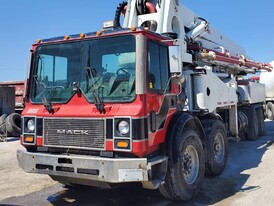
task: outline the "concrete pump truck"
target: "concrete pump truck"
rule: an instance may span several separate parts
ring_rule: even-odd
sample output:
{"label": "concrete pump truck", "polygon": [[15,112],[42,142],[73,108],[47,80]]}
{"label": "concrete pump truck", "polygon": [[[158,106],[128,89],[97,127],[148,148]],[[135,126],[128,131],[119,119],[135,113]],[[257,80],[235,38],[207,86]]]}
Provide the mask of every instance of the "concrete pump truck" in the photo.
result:
{"label": "concrete pump truck", "polygon": [[[129,0],[118,5],[114,21],[104,22],[101,31],[38,40],[32,45],[28,88],[26,93],[24,110],[22,114],[22,122],[21,143],[27,150],[17,150],[17,158],[20,166],[25,172],[49,175],[52,179],[68,185],[78,184],[110,188],[120,183],[139,182],[144,188],[157,189],[167,198],[186,201],[194,197],[199,191],[205,174],[218,175],[222,173],[226,165],[228,154],[228,139],[239,140],[257,140],[264,130],[263,104],[265,100],[265,89],[263,84],[245,81],[243,76],[249,73],[253,73],[260,69],[271,70],[271,67],[248,59],[243,49],[209,24],[205,19],[198,16],[181,4],[179,0]],[[124,15],[123,25],[120,24],[120,15]]]}

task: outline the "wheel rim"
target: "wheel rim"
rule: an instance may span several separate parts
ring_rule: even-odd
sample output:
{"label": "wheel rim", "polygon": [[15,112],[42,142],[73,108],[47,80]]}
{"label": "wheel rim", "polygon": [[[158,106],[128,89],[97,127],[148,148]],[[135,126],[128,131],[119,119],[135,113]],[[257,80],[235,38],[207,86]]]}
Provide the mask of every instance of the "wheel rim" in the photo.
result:
{"label": "wheel rim", "polygon": [[197,178],[199,170],[199,159],[197,151],[194,146],[190,145],[184,151],[182,163],[184,180],[185,180],[187,184],[193,184]]}
{"label": "wheel rim", "polygon": [[216,161],[220,163],[221,162],[222,162],[224,157],[225,151],[225,147],[224,138],[222,134],[220,133],[218,133],[214,139],[214,156]]}
{"label": "wheel rim", "polygon": [[272,115],[273,115],[271,109],[268,108],[267,111],[267,115],[268,119],[271,119]]}

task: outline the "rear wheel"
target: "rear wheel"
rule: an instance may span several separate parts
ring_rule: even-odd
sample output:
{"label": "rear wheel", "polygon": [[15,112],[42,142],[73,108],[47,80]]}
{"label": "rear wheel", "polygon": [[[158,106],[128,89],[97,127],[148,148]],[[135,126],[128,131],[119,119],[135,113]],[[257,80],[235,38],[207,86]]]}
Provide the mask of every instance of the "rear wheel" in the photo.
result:
{"label": "rear wheel", "polygon": [[205,162],[204,158],[204,154],[202,144],[198,135],[193,129],[188,129],[182,130],[178,129],[175,133],[175,139],[177,140],[173,152],[173,160],[169,159],[168,171],[166,176],[165,183],[159,187],[159,190],[166,198],[186,201],[196,196],[200,189],[204,176]]}
{"label": "rear wheel", "polygon": [[260,136],[264,134],[265,128],[264,121],[264,117],[263,108],[259,108],[258,107],[257,112],[259,127],[259,134]]}
{"label": "rear wheel", "polygon": [[259,139],[260,134],[259,123],[259,118],[258,118],[256,109],[250,109],[249,111],[250,113],[248,115],[248,126],[246,139],[249,140],[254,141],[258,139]]}
{"label": "rear wheel", "polygon": [[266,115],[269,120],[274,120],[274,104],[272,102],[268,102],[266,106]]}
{"label": "rear wheel", "polygon": [[204,143],[205,147],[206,167],[206,174],[214,176],[219,175],[224,171],[226,165],[228,154],[228,143],[226,130],[224,124],[219,120],[209,119],[211,120],[203,120],[202,123],[204,128],[206,139],[205,137]]}

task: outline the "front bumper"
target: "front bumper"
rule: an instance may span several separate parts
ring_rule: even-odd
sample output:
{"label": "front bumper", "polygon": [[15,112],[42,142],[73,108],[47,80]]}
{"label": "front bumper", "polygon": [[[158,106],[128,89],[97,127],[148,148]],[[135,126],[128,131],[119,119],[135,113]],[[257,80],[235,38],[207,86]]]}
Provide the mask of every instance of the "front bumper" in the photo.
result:
{"label": "front bumper", "polygon": [[133,182],[144,182],[149,180],[149,171],[151,168],[151,164],[147,162],[147,158],[121,158],[117,159],[111,158],[106,158],[90,156],[76,155],[56,155],[44,153],[34,153],[28,152],[24,150],[17,150],[17,158],[19,166],[27,173],[37,173],[60,177],[68,179],[71,178],[75,178],[83,180],[89,180],[112,183]]}

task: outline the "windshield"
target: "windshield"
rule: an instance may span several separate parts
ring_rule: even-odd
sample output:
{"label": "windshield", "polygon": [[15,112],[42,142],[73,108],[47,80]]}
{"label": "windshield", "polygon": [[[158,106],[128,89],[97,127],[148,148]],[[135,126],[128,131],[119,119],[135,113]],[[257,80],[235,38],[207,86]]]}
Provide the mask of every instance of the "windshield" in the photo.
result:
{"label": "windshield", "polygon": [[80,91],[86,98],[90,102],[94,102],[98,98],[103,102],[127,102],[135,100],[135,69],[136,49],[134,36],[124,36],[122,37],[116,37],[75,42],[71,43],[50,45],[41,46],[36,49],[35,56],[34,67],[32,75],[32,81],[31,94],[30,98],[33,103],[41,103],[45,98],[50,102],[67,102],[75,93],[75,91]]}

